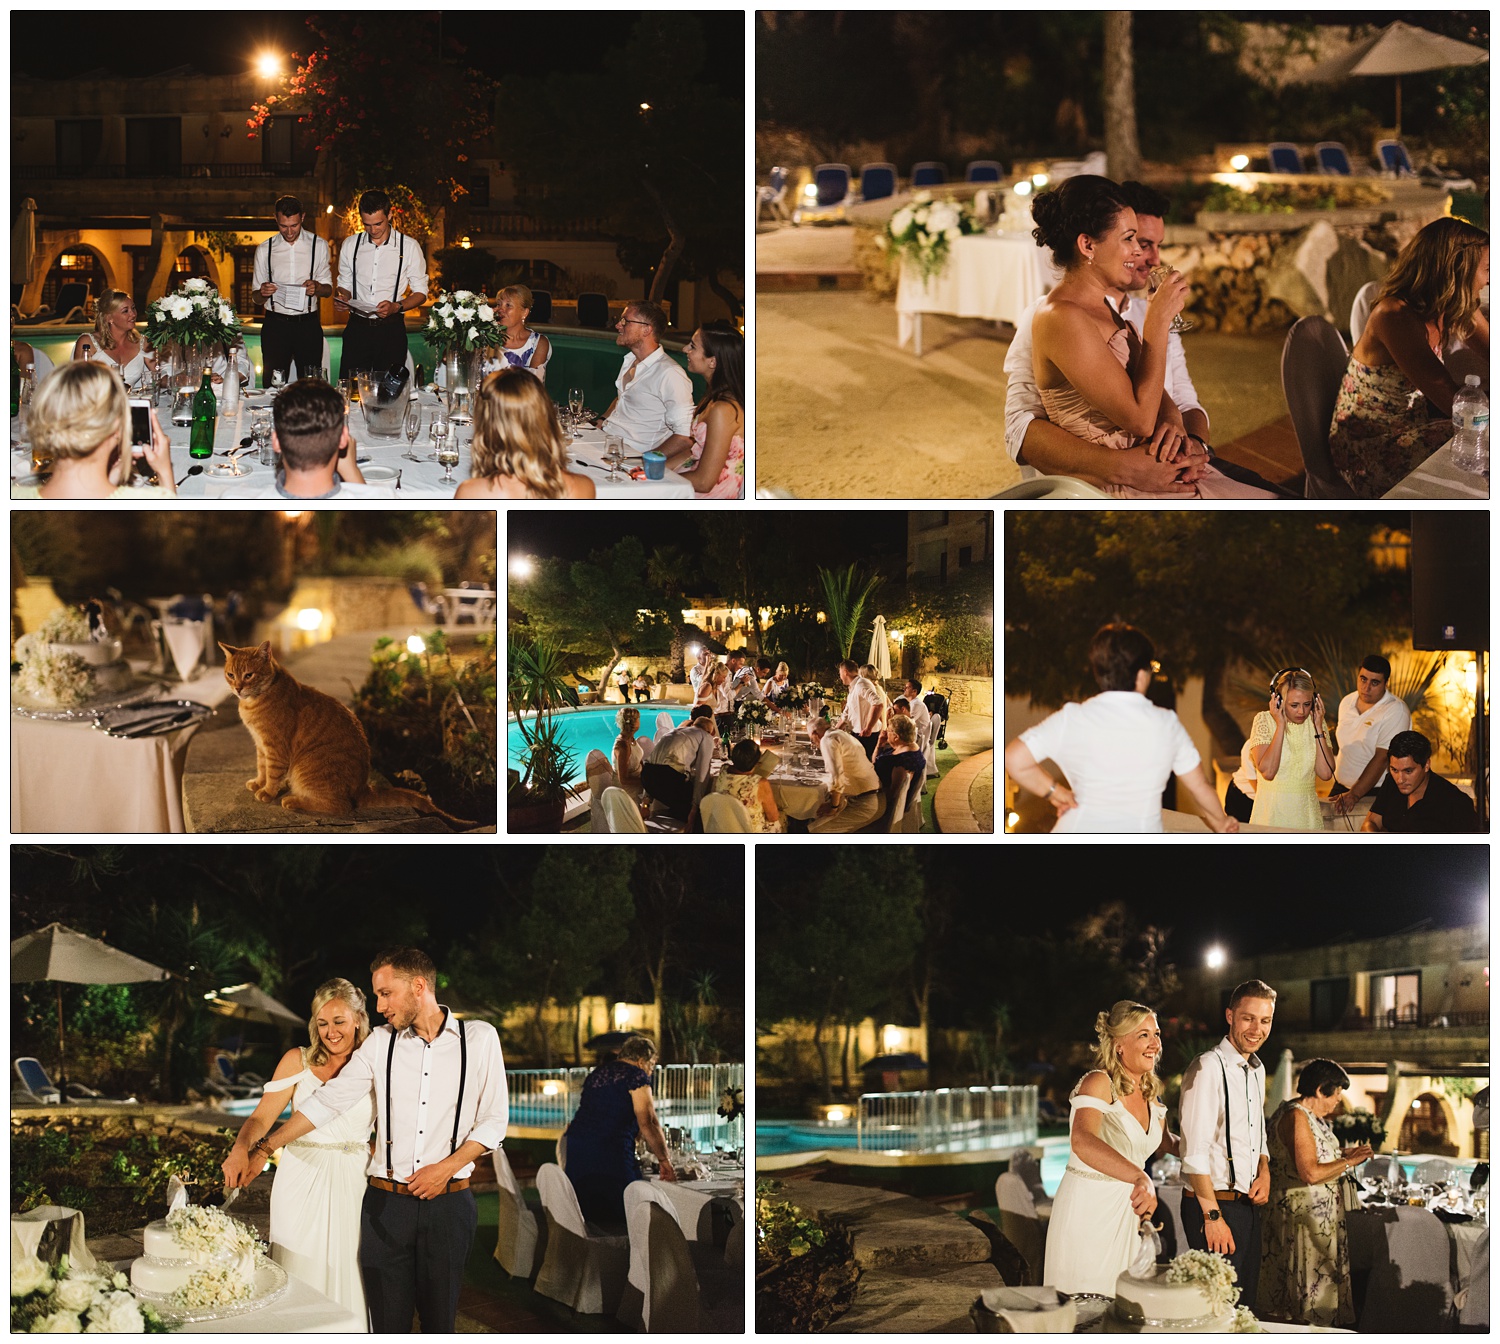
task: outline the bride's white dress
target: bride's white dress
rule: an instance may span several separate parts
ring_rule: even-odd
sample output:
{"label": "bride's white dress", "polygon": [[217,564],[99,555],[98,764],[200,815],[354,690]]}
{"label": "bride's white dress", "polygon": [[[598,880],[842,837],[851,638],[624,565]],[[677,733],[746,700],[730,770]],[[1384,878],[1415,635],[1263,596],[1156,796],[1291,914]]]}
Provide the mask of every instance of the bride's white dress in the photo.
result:
{"label": "bride's white dress", "polygon": [[[1046,1244],[1045,1283],[1067,1293],[1094,1293],[1114,1297],[1117,1276],[1129,1269],[1140,1247],[1139,1220],[1130,1206],[1131,1185],[1091,1168],[1071,1155],[1053,1203]],[[1154,1100],[1150,1105],[1150,1124],[1145,1130],[1114,1093],[1110,1103],[1083,1094],[1075,1087],[1071,1097],[1070,1127],[1082,1108],[1103,1112],[1099,1138],[1142,1169],[1161,1143],[1167,1108]]]}
{"label": "bride's white dress", "polygon": [[[273,1182],[270,1213],[271,1258],[293,1275],[366,1320],[366,1308],[358,1262],[361,1210],[365,1191],[370,1136],[376,1119],[374,1093],[327,1125],[284,1147]],[[294,1088],[294,1111],[323,1084],[307,1068],[296,1075],[266,1083],[266,1093]]]}

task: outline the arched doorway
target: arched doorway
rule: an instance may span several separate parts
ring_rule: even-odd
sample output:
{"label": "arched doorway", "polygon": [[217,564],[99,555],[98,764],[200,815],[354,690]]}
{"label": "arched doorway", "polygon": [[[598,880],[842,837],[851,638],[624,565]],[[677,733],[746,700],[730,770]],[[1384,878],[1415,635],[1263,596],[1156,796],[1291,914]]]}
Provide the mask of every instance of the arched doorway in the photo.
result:
{"label": "arched doorway", "polygon": [[216,268],[211,265],[208,255],[203,248],[196,246],[189,246],[178,253],[174,263],[172,280],[169,286],[169,292],[177,290],[188,280],[194,278],[204,278],[217,287],[218,277]]}
{"label": "arched doorway", "polygon": [[112,284],[112,277],[102,255],[90,245],[74,244],[64,248],[51,264],[44,281],[40,301],[57,313],[59,296],[67,300],[67,308],[83,304],[85,297],[99,298]]}
{"label": "arched doorway", "polygon": [[1447,1111],[1441,1099],[1431,1092],[1423,1092],[1415,1098],[1403,1116],[1398,1147],[1404,1151],[1450,1156],[1458,1156],[1458,1148],[1450,1129]]}

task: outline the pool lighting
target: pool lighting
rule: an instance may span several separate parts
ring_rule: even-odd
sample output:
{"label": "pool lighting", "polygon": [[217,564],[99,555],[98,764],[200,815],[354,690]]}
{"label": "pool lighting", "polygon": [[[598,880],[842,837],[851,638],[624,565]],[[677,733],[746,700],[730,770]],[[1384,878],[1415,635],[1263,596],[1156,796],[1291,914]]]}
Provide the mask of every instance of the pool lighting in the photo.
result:
{"label": "pool lighting", "polygon": [[524,555],[517,555],[510,558],[508,569],[511,578],[520,581],[528,580],[534,573],[535,566],[531,557]]}
{"label": "pool lighting", "polygon": [[1015,194],[1022,197],[1028,196],[1032,190],[1032,183],[1028,180],[1021,180],[1015,184],[1013,189]]}
{"label": "pool lighting", "polygon": [[1225,965],[1227,960],[1227,955],[1222,946],[1216,944],[1208,949],[1205,955],[1205,965],[1212,970],[1222,969]]}
{"label": "pool lighting", "polygon": [[274,79],[280,76],[282,72],[282,59],[280,55],[271,51],[266,51],[261,53],[256,57],[255,66],[257,74],[264,79]]}
{"label": "pool lighting", "polygon": [[319,629],[323,622],[323,614],[319,608],[303,608],[298,611],[295,620],[297,628],[304,631],[314,631]]}
{"label": "pool lighting", "polygon": [[561,1085],[559,1082],[550,1080],[543,1083],[541,1090],[543,1096],[554,1096],[559,1094],[561,1090]]}
{"label": "pool lighting", "polygon": [[1034,187],[1039,188],[1045,187],[1050,181],[1049,175],[1045,172],[1039,172],[1032,175],[1031,182]]}
{"label": "pool lighting", "polygon": [[845,1123],[852,1117],[849,1108],[839,1106],[830,1106],[825,1113],[828,1123]]}
{"label": "pool lighting", "polygon": [[1237,154],[1231,157],[1230,164],[1231,168],[1236,172],[1244,172],[1248,167],[1250,160],[1248,156],[1243,154]]}
{"label": "pool lighting", "polygon": [[426,652],[426,647],[425,642],[420,635],[414,633],[407,638],[406,647],[409,653],[416,655],[420,655]]}

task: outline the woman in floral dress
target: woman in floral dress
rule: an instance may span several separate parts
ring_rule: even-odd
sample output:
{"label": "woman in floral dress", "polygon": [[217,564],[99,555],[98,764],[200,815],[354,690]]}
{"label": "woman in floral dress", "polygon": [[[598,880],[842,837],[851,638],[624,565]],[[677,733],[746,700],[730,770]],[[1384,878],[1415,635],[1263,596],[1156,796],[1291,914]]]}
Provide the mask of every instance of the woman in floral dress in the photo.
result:
{"label": "woman in floral dress", "polygon": [[1488,233],[1456,218],[1441,218],[1424,227],[1401,252],[1379,290],[1367,324],[1351,354],[1330,426],[1329,449],[1333,466],[1358,498],[1380,498],[1452,436],[1452,403],[1459,385],[1442,360],[1451,343],[1462,343],[1487,362],[1490,329],[1478,303],[1489,279]]}
{"label": "woman in floral dress", "polygon": [[1343,1149],[1327,1118],[1340,1109],[1349,1075],[1335,1062],[1317,1058],[1305,1064],[1298,1081],[1298,1097],[1280,1106],[1269,1127],[1270,1196],[1262,1223],[1262,1253],[1257,1313],[1269,1319],[1319,1327],[1354,1326],[1345,1197],[1350,1187],[1343,1184],[1350,1170],[1373,1155],[1368,1144]]}

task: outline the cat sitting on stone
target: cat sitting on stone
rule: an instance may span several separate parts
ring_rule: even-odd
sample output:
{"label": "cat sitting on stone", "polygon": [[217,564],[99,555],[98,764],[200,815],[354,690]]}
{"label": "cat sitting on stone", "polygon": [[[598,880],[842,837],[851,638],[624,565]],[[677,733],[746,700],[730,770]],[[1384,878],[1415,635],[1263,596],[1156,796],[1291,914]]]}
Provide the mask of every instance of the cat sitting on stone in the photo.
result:
{"label": "cat sitting on stone", "polygon": [[285,809],[345,817],[363,807],[404,805],[463,826],[472,825],[441,810],[426,795],[409,789],[370,787],[371,754],[364,729],[352,711],[333,697],[301,682],[275,660],[269,640],[257,647],[237,648],[219,643],[226,657],[225,678],[239,700],[240,715],[256,746],[257,776],[246,785],[259,802],[277,802]]}

